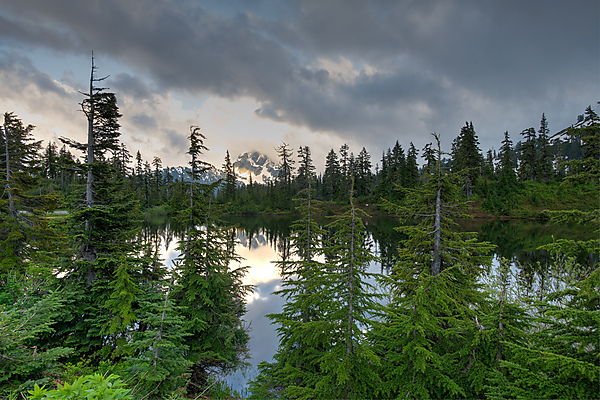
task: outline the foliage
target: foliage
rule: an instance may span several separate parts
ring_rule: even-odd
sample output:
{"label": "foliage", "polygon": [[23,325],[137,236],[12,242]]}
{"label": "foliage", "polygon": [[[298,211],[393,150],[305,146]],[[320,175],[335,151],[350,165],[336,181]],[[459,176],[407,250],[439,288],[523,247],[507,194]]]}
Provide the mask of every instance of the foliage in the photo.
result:
{"label": "foliage", "polygon": [[24,260],[29,260],[37,262],[48,262],[52,260],[51,253],[57,247],[50,242],[59,238],[42,215],[57,205],[58,197],[54,194],[43,194],[35,191],[40,184],[41,171],[40,142],[35,140],[32,133],[34,128],[31,124],[26,126],[12,113],[5,113],[3,125],[0,129],[0,168],[4,171],[0,177],[0,183],[3,188],[0,198],[0,274],[4,275],[10,271],[23,273],[25,269]]}
{"label": "foliage", "polygon": [[43,295],[42,287],[43,283],[31,277],[23,287],[18,300],[11,304],[0,306],[0,355],[0,393],[5,394],[11,390],[31,387],[34,383],[39,384],[46,383],[52,375],[57,373],[59,369],[59,360],[71,353],[72,349],[62,346],[47,346],[42,339],[44,335],[54,331],[53,325],[64,303],[62,299],[64,293],[58,292],[51,292]]}
{"label": "foliage", "polygon": [[123,381],[116,375],[112,375],[104,376],[100,374],[94,374],[92,375],[83,376],[70,383],[58,384],[56,389],[47,389],[40,387],[36,384],[34,389],[29,391],[28,399],[33,400],[49,400],[53,399],[60,400],[74,399],[107,400],[133,399],[130,388],[129,390]]}
{"label": "foliage", "polygon": [[565,282],[564,289],[547,294],[542,300],[533,303],[539,315],[536,321],[537,329],[530,333],[530,340],[524,343],[502,342],[507,350],[507,357],[500,362],[500,366],[486,391],[489,397],[494,399],[543,397],[548,398],[568,398],[589,399],[597,397],[597,389],[600,383],[600,361],[598,343],[598,328],[600,324],[600,287],[599,272],[597,268],[581,281]]}
{"label": "foliage", "polygon": [[[192,180],[189,189],[189,207],[181,212],[179,217],[186,230],[185,238],[178,245],[181,255],[175,262],[176,281],[175,294],[175,303],[180,309],[179,313],[184,318],[183,329],[188,337],[189,349],[186,353],[187,361],[191,364],[190,393],[200,393],[207,385],[210,372],[226,373],[243,366],[247,352],[248,333],[243,325],[242,317],[245,312],[245,295],[252,289],[241,282],[246,272],[246,267],[230,268],[230,264],[241,261],[235,252],[235,242],[232,229],[219,224],[216,218],[217,211],[213,202],[214,191],[219,182],[212,185],[200,184]],[[211,167],[199,159],[201,152],[208,149],[204,145],[204,138],[197,129],[191,129],[189,153],[192,157],[192,177],[197,173],[196,168],[205,169]]]}

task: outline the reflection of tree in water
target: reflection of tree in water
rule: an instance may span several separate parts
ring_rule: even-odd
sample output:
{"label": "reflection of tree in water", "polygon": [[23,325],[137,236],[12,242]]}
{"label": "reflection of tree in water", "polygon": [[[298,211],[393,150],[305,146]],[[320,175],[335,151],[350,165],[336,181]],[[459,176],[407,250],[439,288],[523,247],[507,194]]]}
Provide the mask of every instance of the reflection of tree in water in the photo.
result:
{"label": "reflection of tree in water", "polygon": [[394,218],[373,218],[368,220],[367,220],[365,225],[368,233],[372,236],[376,249],[376,253],[380,260],[382,273],[391,273],[392,269],[398,258],[398,248],[402,240],[407,237],[394,229],[399,226],[399,222]]}
{"label": "reflection of tree in water", "polygon": [[[496,251],[497,256],[502,257],[522,265],[541,266],[546,267],[553,262],[547,251],[540,250],[537,248],[551,243],[556,239],[588,240],[598,235],[594,233],[593,227],[573,223],[563,224],[547,224],[534,221],[494,220],[492,221],[484,221],[477,225],[472,225],[466,228],[479,232],[479,239],[491,242],[497,246]],[[598,255],[587,252],[581,252],[576,255],[577,262],[586,267],[591,268],[598,262]]]}
{"label": "reflection of tree in water", "polygon": [[[556,264],[549,253],[537,248],[552,242],[553,238],[584,240],[594,237],[593,228],[571,224],[547,224],[534,221],[492,220],[474,219],[460,222],[461,230],[478,232],[479,240],[491,242],[497,246],[495,251],[498,258],[503,257],[516,265],[515,275],[523,294],[532,297],[538,297],[543,291],[552,290],[567,272],[556,270]],[[243,234],[248,242],[243,244],[251,248],[259,237],[264,237],[264,243],[277,251],[279,259],[285,261],[290,260],[290,248],[289,244],[290,226],[297,216],[251,216],[249,217],[224,217],[224,223],[235,227],[235,231],[241,240]],[[375,247],[376,254],[380,257],[382,273],[390,273],[398,255],[398,248],[404,236],[395,230],[399,223],[395,218],[369,218],[365,224],[368,232],[372,237]],[[183,237],[184,232],[175,218],[158,216],[146,219],[139,237],[147,243],[152,243],[154,250],[163,243],[167,250],[172,242]],[[577,262],[588,269],[598,263],[598,254],[582,253],[577,256]],[[320,225],[326,225],[328,220],[324,218]]]}

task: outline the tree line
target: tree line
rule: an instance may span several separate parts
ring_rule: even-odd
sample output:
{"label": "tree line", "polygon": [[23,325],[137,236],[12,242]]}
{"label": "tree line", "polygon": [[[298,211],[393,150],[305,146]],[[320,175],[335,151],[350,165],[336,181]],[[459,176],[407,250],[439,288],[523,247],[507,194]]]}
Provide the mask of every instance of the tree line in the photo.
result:
{"label": "tree line", "polygon": [[[445,158],[438,136],[422,150],[425,165],[417,167],[417,151],[411,144],[405,154],[399,143],[382,155],[381,167],[373,171],[365,148],[355,157],[347,145],[328,153],[324,175],[316,176],[309,146],[298,149],[298,168],[291,148],[285,143],[278,147],[280,173],[273,184],[238,187],[228,151],[224,163],[226,179],[207,184],[200,179],[215,167],[203,160],[207,138],[198,126],[189,127],[189,181],[168,179],[157,156],[150,165],[136,153],[135,164],[121,141],[117,97],[99,86],[93,59],[89,89],[80,105],[89,125],[86,143],[61,137],[62,147],[51,144],[44,150],[33,134],[34,127],[5,112],[0,143],[3,192],[0,201],[0,393],[7,398],[31,389],[31,398],[50,398],[53,386],[63,391],[67,382],[98,373],[124,377],[122,398],[170,398],[205,395],[216,378],[245,365],[249,332],[244,320],[246,294],[253,289],[241,281],[248,269],[230,267],[237,260],[234,230],[220,221],[220,216],[247,198],[249,206],[263,203],[272,211],[293,209],[300,217],[292,228],[290,256],[279,261],[285,305],[280,313],[269,316],[278,327],[280,346],[273,362],[264,362],[250,387],[253,398],[349,398],[540,397],[593,397],[598,384],[598,270],[581,267],[571,258],[574,246],[598,254],[598,240],[573,243],[558,240],[547,248],[557,257],[555,267],[563,286],[549,290],[543,284],[535,301],[511,290],[510,264],[503,262],[488,284],[491,245],[453,229],[455,219],[464,215],[465,200],[484,193],[500,196],[531,180],[597,188],[599,120],[590,106],[581,125],[568,130],[581,155],[541,168],[542,141],[535,135],[535,153],[530,148],[514,149],[507,133],[499,155],[482,158],[472,123],[467,123],[453,143],[450,159]],[[398,256],[389,275],[369,275],[365,269],[374,259],[357,202],[373,200],[404,222]],[[157,244],[138,235],[144,210],[167,206],[183,226],[185,234],[178,243],[179,257],[169,266],[160,261]],[[551,218],[597,222],[598,211],[551,212]],[[315,219],[332,202],[343,205],[326,225]],[[60,206],[70,210],[67,216],[56,221],[45,215]],[[382,294],[373,290],[374,282],[385,289]]]}
{"label": "tree line", "polygon": [[[451,150],[441,158],[444,168],[461,176],[461,185],[465,197],[476,201],[484,212],[496,215],[519,215],[519,203],[528,202],[534,208],[540,204],[534,193],[549,191],[549,204],[556,195],[554,188],[583,171],[593,171],[597,166],[597,140],[591,131],[600,118],[590,106],[584,112],[575,126],[566,128],[550,136],[547,117],[542,113],[539,130],[532,127],[522,130],[515,145],[508,131],[504,132],[498,150],[488,150],[484,154],[480,148],[478,137],[472,122],[467,122],[453,142]],[[252,182],[252,175],[248,184],[240,183],[228,150],[221,168],[222,182],[216,189],[216,202],[226,205],[226,210],[235,213],[272,213],[293,211],[292,198],[307,186],[307,178],[313,179],[316,198],[335,204],[347,204],[349,182],[353,178],[355,198],[361,203],[379,204],[382,198],[402,199],[402,188],[414,188],[423,184],[427,166],[431,164],[433,152],[429,144],[419,151],[411,142],[406,149],[397,140],[394,146],[383,152],[379,162],[374,165],[368,151],[364,146],[356,156],[346,143],[337,152],[331,148],[324,161],[323,172],[316,175],[316,168],[309,146],[302,146],[296,151],[284,142],[276,148],[278,156],[278,173],[274,181],[263,184]],[[165,167],[160,157],[154,156],[151,162],[143,159],[138,150],[133,158],[122,143],[112,150],[110,162],[127,182],[127,189],[135,193],[141,200],[141,205],[145,210],[157,207],[167,214],[180,209],[186,202],[184,176],[174,177],[169,167]],[[63,140],[62,148],[50,141],[43,152],[41,172],[47,192],[58,191],[66,196],[65,205],[71,206],[69,193],[87,178],[79,172],[87,160],[73,156],[69,141]],[[423,161],[423,165],[418,164],[419,155]]]}

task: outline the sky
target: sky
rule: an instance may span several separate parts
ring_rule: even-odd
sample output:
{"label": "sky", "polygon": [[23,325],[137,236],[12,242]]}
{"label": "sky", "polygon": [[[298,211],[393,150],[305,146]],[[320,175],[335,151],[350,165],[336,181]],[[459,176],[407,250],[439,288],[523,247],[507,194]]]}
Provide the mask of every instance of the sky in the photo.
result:
{"label": "sky", "polygon": [[546,114],[551,134],[573,124],[589,104],[597,110],[600,97],[600,2],[596,0],[396,0],[202,0],[2,0],[0,7],[0,112],[13,112],[27,124],[35,125],[34,135],[45,142],[63,137],[85,142],[87,123],[79,104],[88,88],[92,50],[99,77],[108,76],[101,84],[117,95],[121,117],[121,138],[133,156],[138,150],[146,162],[160,156],[163,166],[186,165],[190,125],[200,126],[209,149],[204,160],[220,168],[227,149],[233,158],[246,151],[258,150],[277,160],[275,148],[285,142],[296,152],[300,146],[309,146],[318,172],[323,170],[326,153],[346,143],[356,155],[365,146],[374,165],[380,162],[382,153],[398,141],[406,150],[412,141],[419,150],[432,140],[431,132],[439,133],[446,152],[466,121],[472,121],[483,152],[498,148],[506,130],[515,143],[524,129],[539,126],[542,113]]}

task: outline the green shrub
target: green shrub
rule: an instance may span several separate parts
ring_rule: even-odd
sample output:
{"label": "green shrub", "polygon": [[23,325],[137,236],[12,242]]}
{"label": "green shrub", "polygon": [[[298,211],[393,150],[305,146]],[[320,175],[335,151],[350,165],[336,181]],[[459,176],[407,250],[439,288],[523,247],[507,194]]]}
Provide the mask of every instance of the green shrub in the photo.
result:
{"label": "green shrub", "polygon": [[29,400],[58,400],[77,399],[100,400],[110,400],[133,399],[130,389],[126,388],[124,382],[116,375],[109,375],[106,377],[100,374],[93,374],[79,377],[71,384],[58,385],[57,389],[48,389],[35,385],[34,390],[29,391]]}

